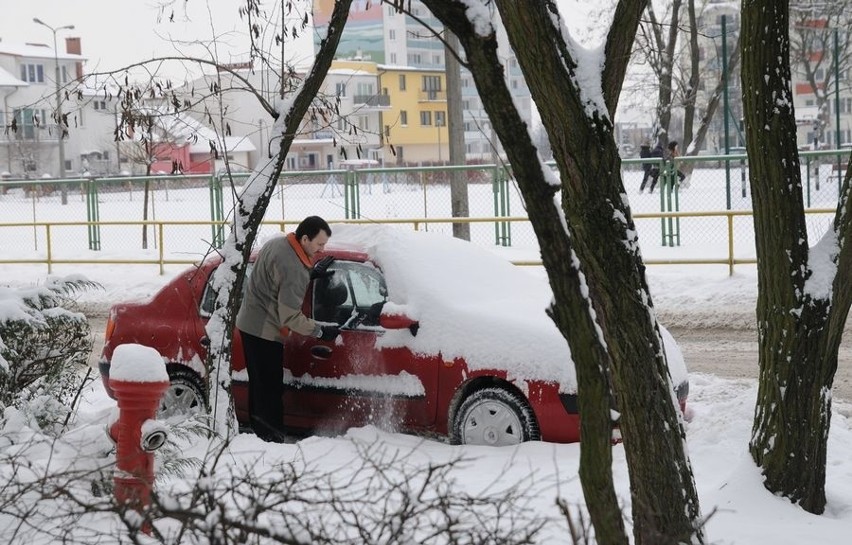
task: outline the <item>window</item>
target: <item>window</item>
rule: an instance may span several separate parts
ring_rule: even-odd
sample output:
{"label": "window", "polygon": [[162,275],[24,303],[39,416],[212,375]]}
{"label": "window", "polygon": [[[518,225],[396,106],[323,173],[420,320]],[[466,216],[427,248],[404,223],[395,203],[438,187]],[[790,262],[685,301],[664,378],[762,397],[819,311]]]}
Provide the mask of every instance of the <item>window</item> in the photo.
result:
{"label": "window", "polygon": [[351,319],[353,313],[359,317],[356,325],[377,326],[381,309],[387,298],[387,289],[384,278],[376,268],[359,263],[346,261],[336,261],[331,267],[335,274],[325,279],[315,282],[313,296],[313,315],[315,319],[327,322],[334,322],[340,325]]}
{"label": "window", "polygon": [[446,116],[444,111],[436,111],[435,114],[435,125],[440,127],[441,126],[445,126],[446,124]]}
{"label": "window", "polygon": [[44,67],[40,64],[21,64],[21,79],[26,82],[31,83],[44,83]]}
{"label": "window", "polygon": [[27,108],[23,109],[18,109],[14,110],[13,115],[16,121],[17,127],[17,138],[28,140],[34,140],[38,134],[37,129],[43,126],[46,118],[46,112],[42,109],[34,109]]}
{"label": "window", "polygon": [[395,29],[390,29],[388,32],[388,37],[390,41],[395,41],[396,39],[396,34]]}
{"label": "window", "polygon": [[420,111],[420,126],[432,126],[432,112],[428,111]]}
{"label": "window", "polygon": [[400,75],[399,76],[399,90],[402,91],[406,90],[406,75],[402,74]]}
{"label": "window", "polygon": [[407,126],[408,122],[407,117],[407,111],[401,111],[400,114],[400,124],[404,126]]}
{"label": "window", "polygon": [[422,76],[422,91],[441,91],[442,88],[440,76]]}
{"label": "window", "polygon": [[365,131],[369,131],[370,129],[369,118],[368,116],[358,116],[358,126],[360,130]]}
{"label": "window", "polygon": [[384,131],[385,138],[390,138],[390,126],[385,124]]}
{"label": "window", "polygon": [[839,113],[844,114],[852,113],[852,98],[842,98],[839,102]]}
{"label": "window", "polygon": [[441,55],[433,55],[432,60],[433,65],[435,65],[439,66],[443,64]]}
{"label": "window", "polygon": [[105,100],[96,100],[94,101],[93,102],[93,109],[97,111],[101,110],[102,111],[106,110],[107,109]]}
{"label": "window", "polygon": [[361,83],[357,83],[357,90],[356,94],[363,96],[373,96],[375,93],[375,86],[371,83],[359,82]]}
{"label": "window", "polygon": [[438,100],[442,85],[440,76],[422,76],[422,90],[425,95],[427,100]]}
{"label": "window", "polygon": [[421,54],[417,53],[415,54],[409,54],[408,57],[410,66],[411,65],[421,65],[422,63],[422,59]]}
{"label": "window", "polygon": [[344,83],[337,83],[336,86],[336,93],[335,91],[336,96],[341,97],[346,97],[346,84]]}
{"label": "window", "polygon": [[390,64],[395,65],[397,64],[397,58],[396,53],[391,53],[390,58]]}
{"label": "window", "polygon": [[69,81],[67,69],[66,65],[61,67],[62,79],[62,83],[65,84]]}

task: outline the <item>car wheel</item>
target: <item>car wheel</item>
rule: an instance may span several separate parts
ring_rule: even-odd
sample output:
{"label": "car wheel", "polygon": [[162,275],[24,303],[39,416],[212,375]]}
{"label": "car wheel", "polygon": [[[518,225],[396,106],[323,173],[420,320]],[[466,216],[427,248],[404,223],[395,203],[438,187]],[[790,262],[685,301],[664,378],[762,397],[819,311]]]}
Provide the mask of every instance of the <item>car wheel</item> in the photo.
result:
{"label": "car wheel", "polygon": [[206,396],[201,382],[193,372],[185,370],[177,370],[170,373],[170,384],[163,396],[158,413],[158,419],[168,420],[174,417],[187,417],[204,411],[206,407]]}
{"label": "car wheel", "polygon": [[451,442],[455,444],[489,445],[494,446],[512,445],[527,441],[540,440],[540,433],[534,414],[524,398],[520,395],[500,387],[487,387],[475,391],[464,400],[456,413],[452,427]]}

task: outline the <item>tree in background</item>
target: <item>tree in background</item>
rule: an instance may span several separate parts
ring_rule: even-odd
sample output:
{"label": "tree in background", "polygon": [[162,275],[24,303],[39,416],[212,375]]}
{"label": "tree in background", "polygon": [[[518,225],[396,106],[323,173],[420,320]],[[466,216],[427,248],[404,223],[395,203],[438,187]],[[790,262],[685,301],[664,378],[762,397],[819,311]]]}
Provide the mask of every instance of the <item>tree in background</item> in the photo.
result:
{"label": "tree in background", "polygon": [[829,104],[839,74],[842,81],[852,66],[852,34],[849,29],[852,24],[852,0],[835,0],[830,2],[807,0],[790,0],[790,56],[793,72],[803,78],[813,94],[817,115],[814,121],[814,143],[824,143],[833,148],[834,142],[824,142],[825,128],[831,124],[831,114]]}
{"label": "tree in background", "polygon": [[[699,503],[684,443],[685,434],[672,394],[659,328],[648,288],[632,215],[625,194],[612,123],[640,17],[647,4],[646,0],[624,0],[619,2],[599,57],[581,51],[567,33],[554,0],[500,0],[486,2],[424,0],[429,10],[460,39],[466,61],[486,110],[506,152],[537,237],[554,298],[549,313],[569,344],[576,366],[580,412],[583,416],[580,477],[598,543],[621,544],[629,542],[612,484],[611,441],[613,406],[617,407],[630,472],[634,539],[639,544],[704,543]],[[490,20],[495,5],[542,118],[558,169],[558,177],[542,162],[528,129],[514,105],[497,53],[496,31]]]}
{"label": "tree in background", "polygon": [[790,7],[786,0],[749,0],[742,3],[742,79],[749,178],[753,199],[758,275],[757,315],[760,374],[750,450],[750,454],[762,471],[767,490],[786,497],[811,513],[822,513],[826,504],[825,491],[826,452],[831,413],[831,388],[836,370],[840,342],[852,299],[852,247],[848,246],[852,235],[852,218],[848,209],[852,169],[846,172],[833,225],[817,243],[810,247],[805,218],[790,69]]}
{"label": "tree in background", "polygon": [[[143,210],[142,221],[149,221],[150,188],[153,165],[159,161],[158,154],[166,147],[174,147],[177,143],[166,125],[168,118],[160,112],[150,108],[138,109],[127,108],[122,111],[119,127],[115,132],[115,137],[118,142],[122,142],[122,152],[129,162],[143,167],[145,179],[143,185]],[[148,225],[142,225],[142,249],[148,249]]]}

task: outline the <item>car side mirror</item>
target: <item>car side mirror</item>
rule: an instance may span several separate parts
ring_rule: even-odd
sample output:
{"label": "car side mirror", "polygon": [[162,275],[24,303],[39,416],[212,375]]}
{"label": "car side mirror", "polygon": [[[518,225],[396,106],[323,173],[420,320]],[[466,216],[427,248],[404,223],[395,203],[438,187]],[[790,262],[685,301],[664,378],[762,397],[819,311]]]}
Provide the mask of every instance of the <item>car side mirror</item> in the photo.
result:
{"label": "car side mirror", "polygon": [[416,336],[419,326],[419,322],[404,315],[394,314],[392,315],[384,314],[380,316],[379,323],[380,326],[386,329],[394,330],[403,329],[409,329],[412,335]]}

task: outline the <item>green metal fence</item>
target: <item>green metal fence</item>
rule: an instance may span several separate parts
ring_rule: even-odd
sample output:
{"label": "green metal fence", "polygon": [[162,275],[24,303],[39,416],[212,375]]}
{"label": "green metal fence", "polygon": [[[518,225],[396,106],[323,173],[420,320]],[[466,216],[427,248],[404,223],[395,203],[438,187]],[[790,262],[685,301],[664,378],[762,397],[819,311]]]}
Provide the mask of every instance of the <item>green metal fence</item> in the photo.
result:
{"label": "green metal fence", "polygon": [[[236,198],[251,178],[243,174],[230,178],[211,176],[172,176],[0,181],[0,222],[8,225],[0,230],[0,253],[10,259],[42,259],[46,248],[45,231],[35,225],[69,222],[80,226],[56,228],[51,235],[56,258],[75,259],[82,252],[118,253],[133,249],[143,256],[156,251],[161,243],[176,255],[196,256],[223,243]],[[451,187],[453,176],[465,176],[470,218],[492,218],[496,221],[470,222],[471,240],[481,245],[527,251],[537,257],[537,239],[529,222],[503,220],[525,216],[523,200],[509,172],[497,164],[456,167],[290,171],[282,174],[267,211],[261,237],[271,234],[275,224],[294,223],[309,215],[320,215],[332,222],[346,220],[393,222],[397,218],[452,218]],[[686,256],[723,260],[728,255],[729,227],[721,217],[698,212],[752,210],[746,154],[723,156],[680,157],[671,163],[660,162],[661,176],[654,194],[639,191],[645,159],[633,158],[622,161],[622,176],[646,258],[653,247],[660,260]],[[835,209],[849,158],[849,150],[802,152],[801,167],[804,200],[807,208]],[[752,259],[754,243],[750,216],[730,216],[742,259]],[[807,225],[812,243],[832,226],[830,214],[810,214]],[[452,222],[424,222],[425,230],[452,235]],[[162,239],[156,231],[157,222],[174,222]],[[678,183],[678,169],[688,175],[684,183]],[[63,186],[69,198],[63,206],[60,195]]]}

